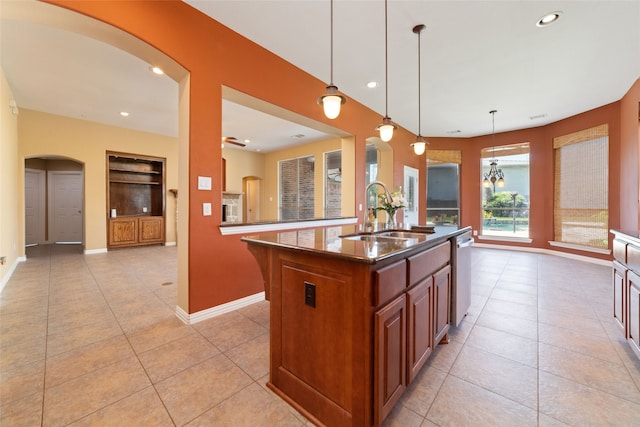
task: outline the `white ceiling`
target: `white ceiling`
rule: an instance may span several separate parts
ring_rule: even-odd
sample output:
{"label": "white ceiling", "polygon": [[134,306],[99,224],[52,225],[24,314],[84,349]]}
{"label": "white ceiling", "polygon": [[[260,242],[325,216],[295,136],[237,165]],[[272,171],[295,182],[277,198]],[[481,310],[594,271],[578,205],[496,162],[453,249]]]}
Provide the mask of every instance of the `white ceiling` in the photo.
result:
{"label": "white ceiling", "polygon": [[[428,136],[473,136],[491,133],[491,110],[496,108],[496,132],[541,126],[619,100],[640,75],[640,1],[415,1],[389,0],[388,7],[388,114],[395,122],[417,134],[418,130],[418,39],[411,29],[418,24],[427,25],[421,36],[422,100],[421,134]],[[11,13],[13,3],[26,3],[1,0],[0,48],[1,64],[19,107],[173,136],[177,135],[177,84],[166,76],[152,76],[146,62],[104,43],[64,30],[23,20]],[[330,76],[330,2],[326,0],[187,0],[189,4],[328,84]],[[384,116],[385,110],[385,69],[384,4],[383,0],[334,0],[334,82],[342,92]],[[246,148],[268,150],[276,144],[300,142],[290,136],[301,134],[312,140],[323,136],[316,126],[282,120],[275,124],[271,141],[264,131],[271,117],[228,101],[223,106],[223,134],[253,140]],[[550,27],[538,28],[535,24],[540,17],[551,11],[562,11],[561,19]],[[366,84],[370,79],[381,83],[377,89],[367,89]],[[124,119],[117,113],[125,109],[132,114]]]}

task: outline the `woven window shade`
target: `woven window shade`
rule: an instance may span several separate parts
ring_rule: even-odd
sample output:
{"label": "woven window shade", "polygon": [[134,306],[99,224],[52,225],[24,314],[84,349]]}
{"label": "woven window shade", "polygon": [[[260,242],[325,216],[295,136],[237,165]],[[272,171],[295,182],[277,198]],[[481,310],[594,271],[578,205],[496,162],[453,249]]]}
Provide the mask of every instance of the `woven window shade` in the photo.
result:
{"label": "woven window shade", "polygon": [[481,150],[481,159],[492,159],[494,158],[520,154],[528,154],[530,151],[530,146],[529,142],[522,142],[524,143],[519,143],[485,148]]}
{"label": "woven window shade", "polygon": [[554,138],[553,143],[553,148],[555,149],[563,147],[569,145],[595,139],[604,137],[608,137],[608,124],[604,124],[598,126],[566,135]]}
{"label": "woven window shade", "polygon": [[450,163],[461,164],[461,150],[427,150],[426,155],[429,164]]}
{"label": "woven window shade", "polygon": [[601,249],[608,249],[608,143],[607,126],[604,125],[554,139],[555,156],[554,227],[554,241]]}

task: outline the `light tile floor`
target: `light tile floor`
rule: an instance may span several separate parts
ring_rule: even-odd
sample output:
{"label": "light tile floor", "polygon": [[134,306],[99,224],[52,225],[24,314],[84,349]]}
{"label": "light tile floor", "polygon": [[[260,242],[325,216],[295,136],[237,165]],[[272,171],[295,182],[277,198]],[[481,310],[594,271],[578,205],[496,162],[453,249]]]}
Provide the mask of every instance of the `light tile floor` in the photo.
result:
{"label": "light tile floor", "polygon": [[[27,261],[18,266],[0,297],[0,426],[134,426],[302,426],[310,424],[298,413],[268,390],[269,302],[263,302],[189,326],[176,319],[176,247],[152,247],[118,250],[104,254],[84,255],[76,246],[46,246],[29,248]],[[472,252],[472,306],[468,317],[451,332],[451,343],[439,346],[385,423],[386,426],[640,426],[640,362],[635,358],[611,318],[611,268],[550,255],[475,248]]]}

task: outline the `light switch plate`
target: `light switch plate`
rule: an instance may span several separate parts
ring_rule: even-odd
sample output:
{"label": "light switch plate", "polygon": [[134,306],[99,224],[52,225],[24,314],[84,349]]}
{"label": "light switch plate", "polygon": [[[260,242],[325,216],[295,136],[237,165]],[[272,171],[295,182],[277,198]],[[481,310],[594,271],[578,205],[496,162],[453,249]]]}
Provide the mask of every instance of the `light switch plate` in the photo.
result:
{"label": "light switch plate", "polygon": [[211,203],[203,203],[203,216],[211,216],[212,214],[212,207]]}
{"label": "light switch plate", "polygon": [[212,188],[212,184],[211,177],[198,176],[198,190],[211,190]]}

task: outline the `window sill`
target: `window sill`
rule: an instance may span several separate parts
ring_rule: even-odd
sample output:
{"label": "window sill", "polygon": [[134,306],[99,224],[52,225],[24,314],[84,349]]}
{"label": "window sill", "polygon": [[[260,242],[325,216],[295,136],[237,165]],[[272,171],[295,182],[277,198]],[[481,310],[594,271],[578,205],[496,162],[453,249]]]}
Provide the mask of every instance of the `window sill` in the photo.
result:
{"label": "window sill", "polygon": [[558,247],[568,249],[580,250],[581,251],[607,255],[611,254],[611,249],[601,249],[590,247],[573,244],[566,243],[562,242],[550,241],[548,242],[551,246]]}
{"label": "window sill", "polygon": [[480,235],[476,236],[479,240],[488,240],[508,242],[526,243],[530,244],[533,240],[529,238],[517,237],[502,236],[486,235]]}

